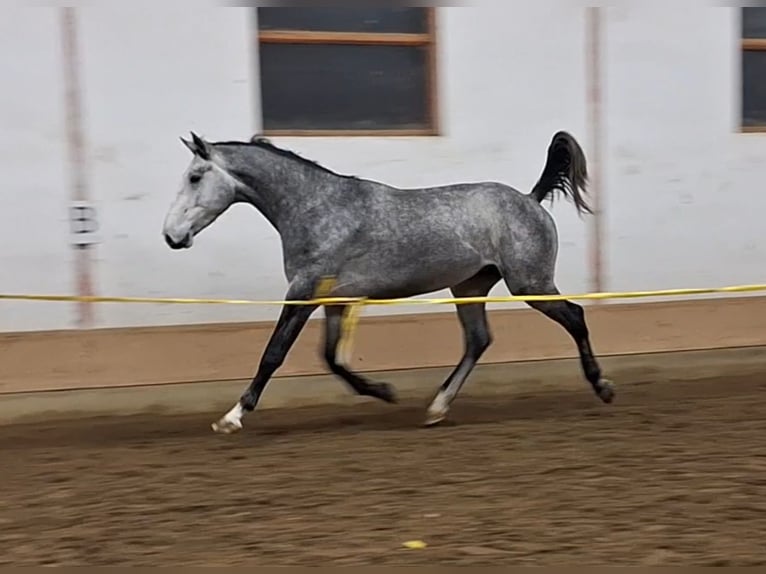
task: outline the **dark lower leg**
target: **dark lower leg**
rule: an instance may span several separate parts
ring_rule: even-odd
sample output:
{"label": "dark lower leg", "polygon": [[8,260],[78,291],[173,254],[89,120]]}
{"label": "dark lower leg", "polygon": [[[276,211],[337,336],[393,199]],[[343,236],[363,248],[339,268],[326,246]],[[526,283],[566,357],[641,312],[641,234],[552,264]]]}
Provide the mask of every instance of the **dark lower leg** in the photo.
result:
{"label": "dark lower leg", "polygon": [[288,352],[296,340],[316,306],[284,306],[274,331],[267,345],[254,378],[248,388],[240,399],[240,404],[244,410],[251,411],[255,409],[262,393],[275,371],[282,365]]}
{"label": "dark lower leg", "polygon": [[[484,303],[457,305],[457,312],[464,335],[464,353],[459,363],[441,386],[439,391],[429,407],[427,412],[426,425],[435,425],[445,418],[450,405],[454,400],[478,361],[485,351],[491,345],[492,339],[488,325]],[[494,270],[490,270],[451,290],[456,297],[477,296],[485,296],[496,282],[499,277]]]}
{"label": "dark lower leg", "polygon": [[492,342],[491,335],[488,328],[484,304],[458,305],[458,313],[464,333],[464,353],[458,364],[440,388],[440,393],[444,393],[451,401],[455,397],[480,358]]}
{"label": "dark lower leg", "polygon": [[602,376],[601,369],[592,351],[583,309],[580,305],[567,301],[544,301],[540,302],[531,302],[530,305],[561,325],[566,329],[577,345],[583,372],[586,378],[590,383],[596,394],[605,402],[611,402],[614,396],[611,385]]}
{"label": "dark lower leg", "polygon": [[343,307],[333,307],[327,306],[325,310],[326,314],[324,358],[331,372],[343,379],[355,393],[361,396],[368,396],[392,403],[396,403],[396,397],[393,388],[387,383],[381,383],[373,382],[351,371],[344,366],[338,363],[337,356],[338,346],[340,342]]}

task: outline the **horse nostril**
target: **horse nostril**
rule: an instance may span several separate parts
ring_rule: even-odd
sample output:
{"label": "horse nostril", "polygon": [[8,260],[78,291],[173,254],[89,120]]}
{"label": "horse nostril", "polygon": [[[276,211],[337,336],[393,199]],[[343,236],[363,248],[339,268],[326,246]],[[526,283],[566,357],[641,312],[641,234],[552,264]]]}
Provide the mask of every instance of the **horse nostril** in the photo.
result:
{"label": "horse nostril", "polygon": [[165,233],[164,237],[167,244],[171,249],[180,249],[184,247],[188,242],[187,235],[181,242],[177,242],[169,235]]}

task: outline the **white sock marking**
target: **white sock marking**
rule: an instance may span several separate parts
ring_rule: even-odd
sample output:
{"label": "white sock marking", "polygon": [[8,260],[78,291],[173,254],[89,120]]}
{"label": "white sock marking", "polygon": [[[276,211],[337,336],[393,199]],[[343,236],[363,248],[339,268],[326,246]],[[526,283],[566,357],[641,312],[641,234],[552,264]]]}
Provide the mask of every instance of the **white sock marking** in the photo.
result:
{"label": "white sock marking", "polygon": [[444,413],[448,410],[449,404],[447,399],[447,395],[444,391],[440,391],[434,399],[428,409],[428,412],[432,414],[436,414],[440,415]]}
{"label": "white sock marking", "polygon": [[228,411],[224,417],[224,420],[238,427],[242,426],[241,420],[244,413],[244,410],[238,401],[237,404],[229,411]]}

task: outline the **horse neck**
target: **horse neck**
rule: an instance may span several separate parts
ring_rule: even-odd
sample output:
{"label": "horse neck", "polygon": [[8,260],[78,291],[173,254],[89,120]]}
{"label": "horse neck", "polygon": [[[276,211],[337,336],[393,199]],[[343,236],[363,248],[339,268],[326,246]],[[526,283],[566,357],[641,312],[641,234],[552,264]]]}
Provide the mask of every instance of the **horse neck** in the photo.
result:
{"label": "horse neck", "polygon": [[337,192],[342,189],[344,182],[342,177],[304,164],[291,158],[282,157],[265,150],[254,148],[244,148],[240,156],[229,161],[229,171],[244,184],[240,192],[239,201],[249,203],[259,210],[282,235],[295,227],[295,223],[307,209],[314,209],[325,201],[330,209]]}

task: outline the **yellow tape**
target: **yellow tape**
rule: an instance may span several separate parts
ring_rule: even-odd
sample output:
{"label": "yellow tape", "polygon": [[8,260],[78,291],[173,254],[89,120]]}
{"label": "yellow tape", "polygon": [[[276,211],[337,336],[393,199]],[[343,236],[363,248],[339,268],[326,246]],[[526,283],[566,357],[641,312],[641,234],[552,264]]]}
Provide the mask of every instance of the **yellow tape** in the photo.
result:
{"label": "yellow tape", "polygon": [[[127,297],[60,295],[0,294],[0,300],[65,302],[116,303],[172,304],[217,304],[240,305],[267,305],[271,306],[294,305],[302,306],[309,305],[421,305],[522,302],[567,300],[593,300],[684,296],[722,293],[753,292],[766,291],[766,284],[728,286],[716,288],[696,288],[647,291],[544,295],[447,298],[372,299],[345,297],[327,297],[317,296],[310,300],[248,300],[228,299]],[[324,291],[318,287],[317,291]]]}
{"label": "yellow tape", "polygon": [[632,299],[652,297],[669,297],[723,293],[742,293],[766,291],[766,284],[756,285],[733,285],[726,287],[716,287],[693,289],[665,289],[654,291],[633,291],[560,295],[514,295],[503,297],[450,297],[426,299],[371,299],[348,297],[328,297],[335,285],[335,277],[323,277],[317,285],[313,299],[307,301],[287,300],[209,299],[190,299],[159,297],[110,297],[67,295],[33,295],[0,293],[0,301],[53,301],[99,303],[143,303],[201,305],[345,305],[341,327],[341,336],[338,346],[339,362],[348,365],[351,359],[352,343],[363,305],[466,305],[472,303],[501,303],[543,301],[556,301],[582,299]]}
{"label": "yellow tape", "polygon": [[363,305],[397,305],[402,304],[413,305],[492,303],[544,301],[589,299],[593,300],[683,296],[722,293],[753,292],[766,291],[766,284],[740,285],[712,288],[671,289],[650,291],[615,292],[573,294],[490,297],[386,299],[376,299],[328,297],[335,285],[335,277],[324,277],[319,282],[312,300],[252,300],[185,298],[116,297],[96,296],[0,294],[0,300],[64,302],[119,303],[166,304],[212,304],[281,306],[286,305],[345,305],[338,351],[340,362],[347,365],[350,361],[353,338]]}

